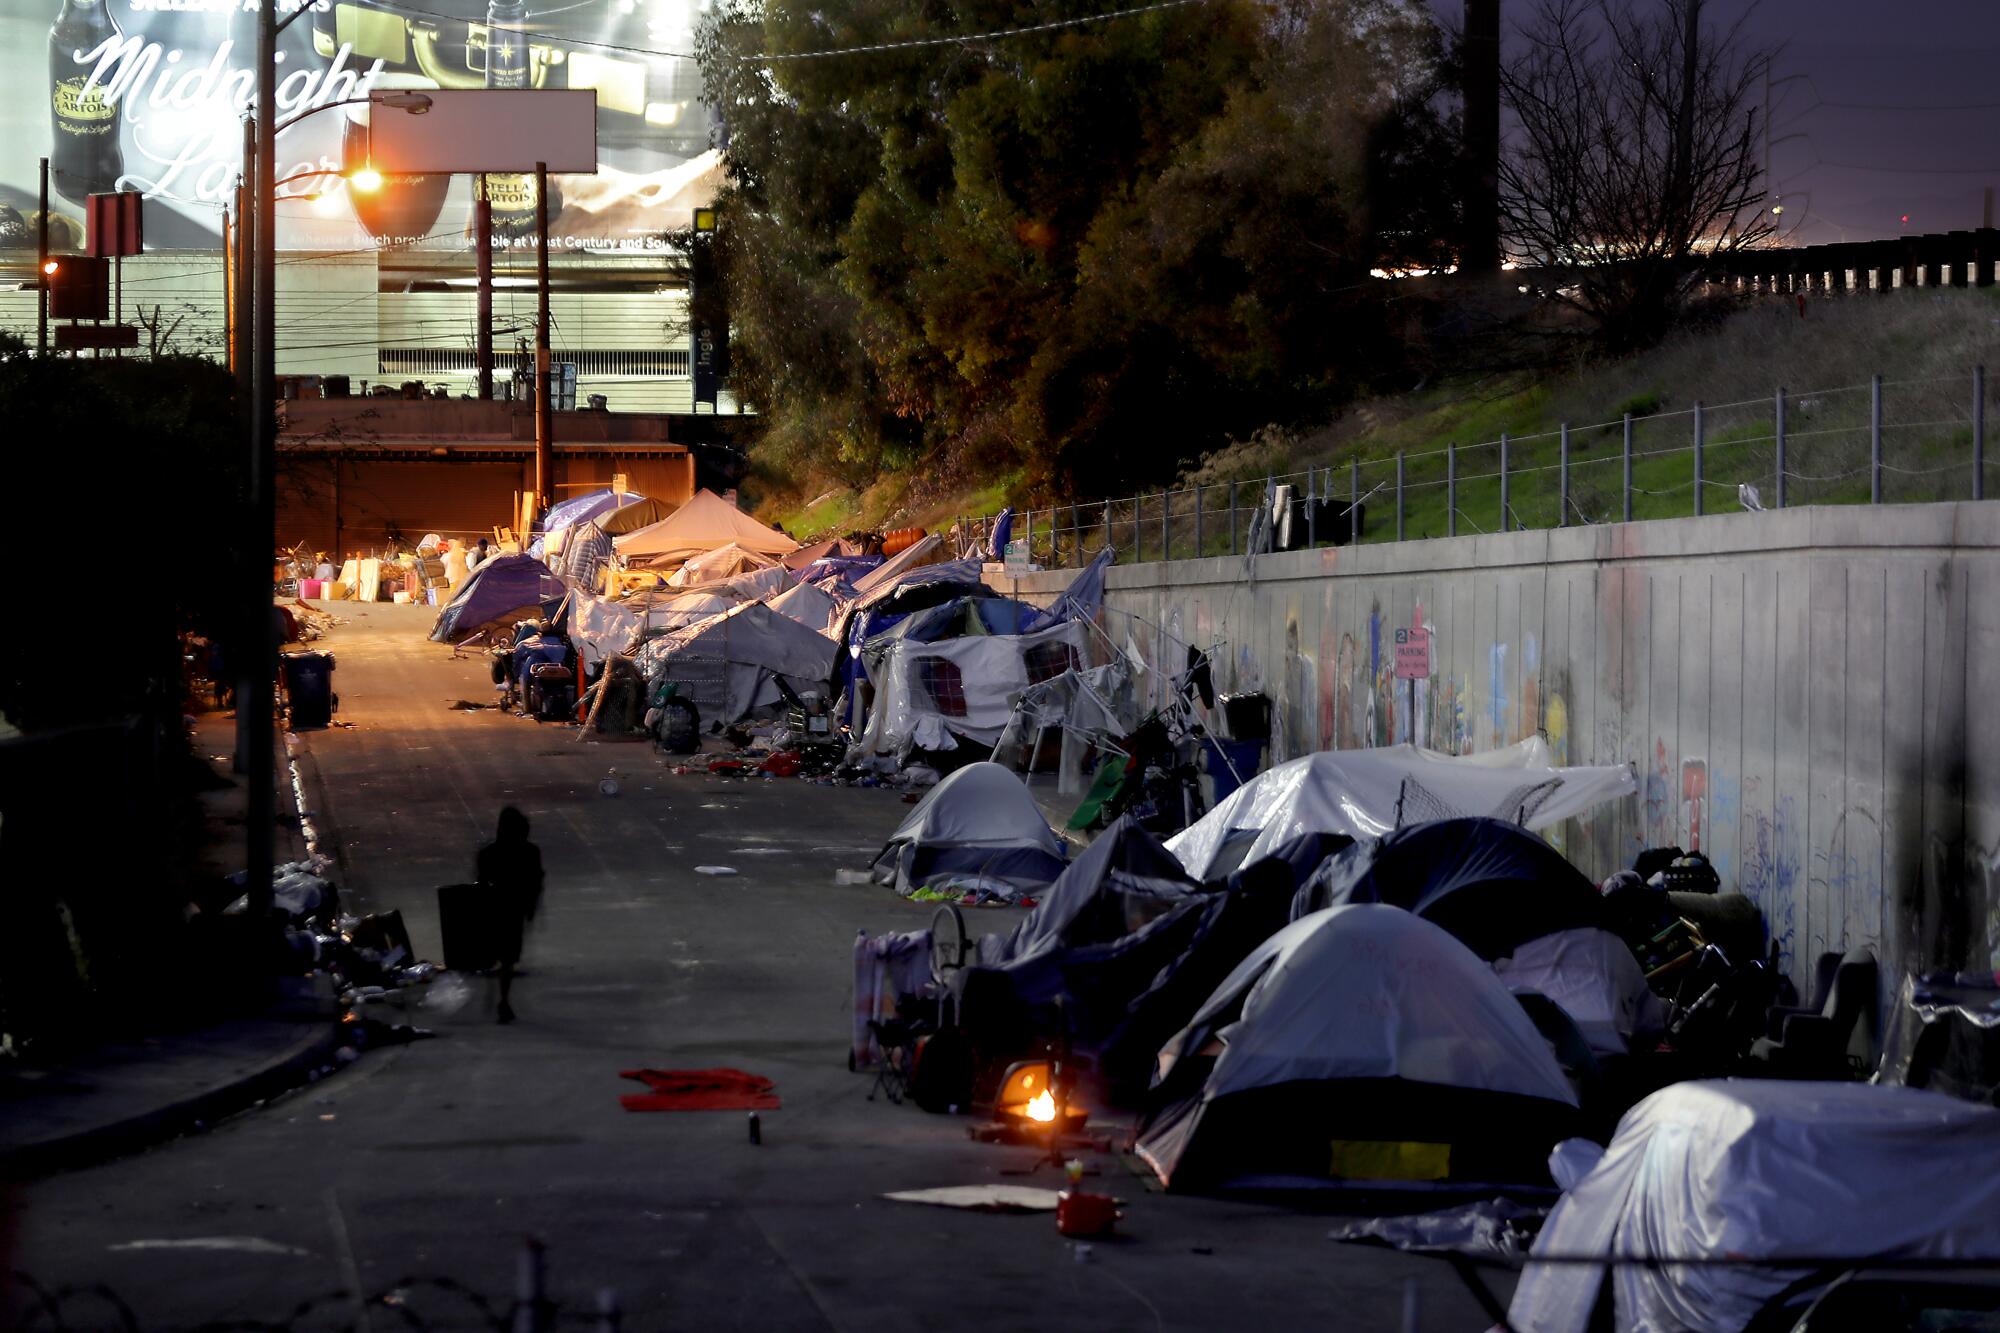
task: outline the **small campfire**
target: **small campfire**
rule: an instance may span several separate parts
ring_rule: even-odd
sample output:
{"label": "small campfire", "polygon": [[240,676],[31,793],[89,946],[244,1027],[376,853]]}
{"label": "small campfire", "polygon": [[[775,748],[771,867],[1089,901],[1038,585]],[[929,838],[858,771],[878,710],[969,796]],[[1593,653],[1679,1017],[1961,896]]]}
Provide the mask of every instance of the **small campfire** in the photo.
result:
{"label": "small campfire", "polygon": [[1085,1109],[1072,1103],[1058,1067],[1048,1061],[1019,1062],[1008,1069],[994,1103],[994,1121],[1023,1138],[1061,1137],[1082,1132],[1088,1117]]}

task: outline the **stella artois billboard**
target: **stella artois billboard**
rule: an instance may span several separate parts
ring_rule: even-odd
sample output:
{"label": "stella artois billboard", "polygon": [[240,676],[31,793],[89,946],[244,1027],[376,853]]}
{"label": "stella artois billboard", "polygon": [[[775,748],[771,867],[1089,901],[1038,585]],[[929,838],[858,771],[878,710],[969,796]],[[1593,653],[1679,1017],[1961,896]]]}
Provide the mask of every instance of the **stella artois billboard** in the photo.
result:
{"label": "stella artois billboard", "polygon": [[[279,38],[278,119],[316,111],[279,135],[275,175],[299,178],[280,188],[279,248],[322,251],[391,246],[462,253],[468,245],[476,176],[392,174],[372,196],[352,191],[337,173],[367,161],[371,119],[409,113],[364,102],[371,90],[593,89],[597,107],[598,171],[550,178],[551,245],[560,252],[618,254],[665,249],[662,238],[713,192],[718,175],[695,64],[689,57],[700,0],[545,0],[541,14],[526,0],[316,0]],[[148,249],[211,248],[220,241],[222,208],[232,202],[242,158],[242,117],[254,93],[255,0],[0,0],[0,42],[8,64],[0,85],[0,247],[32,245],[38,157],[51,158],[53,228],[60,247],[91,193],[132,189],[144,194]],[[494,174],[484,178],[500,247],[532,245],[535,204],[533,176]],[[294,13],[297,0],[279,0],[282,17]]]}

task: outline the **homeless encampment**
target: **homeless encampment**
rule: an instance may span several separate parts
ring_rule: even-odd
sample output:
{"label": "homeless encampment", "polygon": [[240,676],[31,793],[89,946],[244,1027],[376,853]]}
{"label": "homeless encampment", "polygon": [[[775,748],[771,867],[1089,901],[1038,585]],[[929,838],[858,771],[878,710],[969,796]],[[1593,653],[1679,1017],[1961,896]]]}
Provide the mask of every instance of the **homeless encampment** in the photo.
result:
{"label": "homeless encampment", "polygon": [[1063,872],[1067,848],[1048,825],[1021,779],[1000,765],[981,761],[956,770],[930,790],[905,818],[871,865],[875,880],[908,896],[922,889],[946,885],[954,892],[984,888],[1002,897],[1041,892]]}
{"label": "homeless encampment", "polygon": [[[1626,1114],[1602,1159],[1561,1199],[1538,1236],[1509,1308],[1509,1324],[1523,1333],[1578,1333],[1612,1326],[1596,1319],[1602,1302],[1612,1304],[1619,1333],[1741,1330],[1783,1291],[1803,1297],[1838,1275],[1838,1263],[1791,1267],[1714,1264],[1699,1261],[1807,1256],[1820,1261],[2000,1256],[2000,1112],[1928,1091],[1877,1085],[1734,1079],[1679,1083],[1652,1095]],[[1693,1260],[1689,1263],[1624,1263],[1610,1269],[1578,1262],[1535,1264],[1534,1254]]]}
{"label": "homeless encampment", "polygon": [[1538,830],[1584,814],[1602,802],[1636,793],[1636,781],[1629,766],[1556,767],[1546,742],[1536,737],[1496,751],[1460,758],[1406,744],[1370,749],[1321,752],[1282,764],[1249,780],[1167,845],[1198,878],[1210,879],[1257,858],[1301,832],[1340,833],[1357,839],[1385,834],[1404,825],[1472,815],[1490,815]]}
{"label": "homeless encampment", "polygon": [[589,588],[599,587],[604,567],[612,555],[612,541],[617,537],[663,520],[675,512],[675,506],[657,499],[643,498],[575,524],[563,545],[559,568],[565,578],[574,584]]}
{"label": "homeless encampment", "polygon": [[775,557],[759,553],[733,541],[722,546],[689,558],[668,580],[669,586],[685,588],[728,581],[742,574],[777,568],[781,578],[784,567]]}
{"label": "homeless encampment", "polygon": [[626,505],[645,499],[641,494],[604,489],[576,496],[553,505],[545,516],[540,531],[531,543],[529,553],[537,556],[562,549],[566,534],[573,526]]}
{"label": "homeless encampment", "polygon": [[429,637],[435,642],[457,643],[482,630],[513,623],[524,618],[540,618],[554,613],[565,594],[560,580],[539,560],[526,554],[502,554],[479,566],[440,611]]}
{"label": "homeless encampment", "polygon": [[1249,954],[1161,1053],[1153,1106],[1141,1126],[1135,1150],[1172,1189],[1295,1187],[1361,1181],[1546,1184],[1549,1149],[1575,1129],[1577,1097],[1534,1023],[1484,962],[1442,930],[1411,913],[1379,903],[1330,908],[1293,922]]}
{"label": "homeless encampment", "polygon": [[786,689],[798,696],[823,693],[833,665],[835,645],[825,636],[756,602],[743,602],[722,613],[645,641],[636,658],[655,695],[669,682],[675,686],[675,696],[694,704],[703,723],[734,723],[785,701]]}
{"label": "homeless encampment", "polygon": [[595,596],[578,587],[570,592],[567,631],[586,665],[593,666],[602,659],[626,652],[645,639],[684,628],[719,615],[738,605],[738,599],[719,588],[678,594],[665,590],[648,590],[618,601]]}
{"label": "homeless encampment", "polygon": [[816,582],[801,582],[768,600],[771,609],[830,637],[835,631],[837,622],[852,597],[843,593],[844,586],[838,578],[829,577]]}
{"label": "homeless encampment", "polygon": [[612,544],[618,559],[628,566],[661,569],[676,568],[690,558],[733,543],[758,554],[780,557],[795,550],[798,543],[761,523],[705,488],[664,520],[615,537]]}

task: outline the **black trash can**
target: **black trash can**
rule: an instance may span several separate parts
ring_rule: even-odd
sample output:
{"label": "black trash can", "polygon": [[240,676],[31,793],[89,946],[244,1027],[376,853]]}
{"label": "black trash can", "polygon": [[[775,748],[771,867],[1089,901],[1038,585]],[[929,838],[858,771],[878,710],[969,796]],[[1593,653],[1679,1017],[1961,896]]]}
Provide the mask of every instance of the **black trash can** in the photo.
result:
{"label": "black trash can", "polygon": [[480,884],[472,883],[441,886],[438,890],[438,902],[441,945],[447,969],[463,972],[486,970],[497,965],[499,949],[490,908],[490,891]]}
{"label": "black trash can", "polygon": [[331,679],[335,664],[332,654],[321,652],[286,654],[282,659],[284,680],[289,703],[288,713],[291,729],[324,728],[330,724],[334,705]]}

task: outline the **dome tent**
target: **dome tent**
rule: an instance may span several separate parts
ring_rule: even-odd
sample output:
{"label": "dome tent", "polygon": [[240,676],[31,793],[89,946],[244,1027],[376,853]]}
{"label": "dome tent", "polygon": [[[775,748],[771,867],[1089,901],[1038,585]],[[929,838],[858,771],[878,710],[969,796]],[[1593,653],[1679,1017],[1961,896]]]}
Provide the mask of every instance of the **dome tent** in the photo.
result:
{"label": "dome tent", "polygon": [[438,614],[429,638],[440,643],[458,642],[483,629],[528,617],[539,618],[551,614],[565,594],[560,580],[539,560],[524,554],[504,554],[479,566]]}
{"label": "dome tent", "polygon": [[1135,1150],[1170,1188],[1325,1185],[1332,1181],[1381,1180],[1545,1184],[1547,1154],[1576,1124],[1577,1097],[1531,1019],[1485,963],[1439,928],[1397,907],[1367,904],[1331,908],[1293,922],[1251,952],[1161,1053],[1152,1109],[1142,1125]]}
{"label": "dome tent", "polygon": [[1409,910],[1439,925],[1488,961],[1510,955],[1521,944],[1559,931],[1605,927],[1604,902],[1595,885],[1538,835],[1503,819],[1478,817],[1413,824],[1355,844],[1327,859],[1299,892],[1292,907],[1294,919],[1336,904],[1381,902]]}
{"label": "dome tent", "polygon": [[975,878],[1040,892],[1063,872],[1067,858],[1064,844],[1051,829],[1021,779],[1001,765],[983,760],[955,771],[928,792],[906,817],[871,864],[876,882],[891,885],[906,896],[935,879],[951,876]]}

